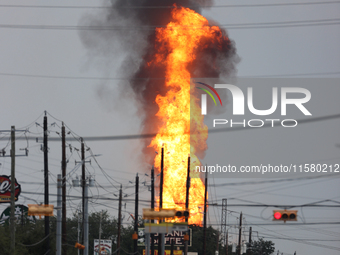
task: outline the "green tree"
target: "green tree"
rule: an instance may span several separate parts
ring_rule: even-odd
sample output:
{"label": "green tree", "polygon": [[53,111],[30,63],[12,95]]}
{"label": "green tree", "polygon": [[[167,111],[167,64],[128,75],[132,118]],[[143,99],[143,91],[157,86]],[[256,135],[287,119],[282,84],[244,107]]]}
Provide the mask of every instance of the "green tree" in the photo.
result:
{"label": "green tree", "polygon": [[275,250],[275,244],[271,241],[266,241],[262,239],[264,238],[261,238],[257,241],[253,241],[251,247],[248,243],[248,249],[251,249],[252,253],[252,255],[268,255],[272,254]]}

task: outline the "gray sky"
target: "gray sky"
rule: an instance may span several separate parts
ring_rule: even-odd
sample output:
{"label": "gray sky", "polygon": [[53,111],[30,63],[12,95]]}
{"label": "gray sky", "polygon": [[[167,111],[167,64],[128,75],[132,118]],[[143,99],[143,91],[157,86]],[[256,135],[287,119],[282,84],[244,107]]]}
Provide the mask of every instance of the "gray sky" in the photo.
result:
{"label": "gray sky", "polygon": [[[49,124],[57,123],[49,128],[54,138],[60,130],[61,120],[75,136],[93,136],[139,134],[141,121],[137,113],[136,104],[130,96],[121,97],[119,86],[123,85],[117,80],[103,80],[98,78],[122,76],[119,72],[120,58],[116,58],[113,50],[110,60],[89,54],[81,42],[78,31],[73,29],[44,29],[35,26],[76,26],[88,14],[101,16],[102,9],[78,8],[50,8],[4,7],[13,1],[2,1],[0,7],[1,57],[0,67],[1,91],[0,96],[1,130],[9,129],[12,124],[19,128],[28,128],[30,136],[42,135],[42,128],[34,123],[42,125],[44,109],[49,112]],[[298,26],[292,27],[227,29],[230,38],[234,40],[241,60],[237,67],[239,77],[282,75],[286,78],[296,74],[308,74],[301,77],[340,78],[340,35],[339,24],[333,25]],[[286,130],[282,128],[231,132],[211,134],[208,139],[208,149],[203,163],[210,164],[235,162],[249,165],[274,162],[292,164],[316,163],[339,164],[339,119],[327,121],[300,125],[293,129]],[[286,254],[325,254],[336,255],[340,251],[314,245],[331,246],[340,249],[340,225],[258,225],[272,223],[271,216],[273,208],[229,207],[228,224],[235,225],[240,211],[244,213],[245,232],[250,226],[261,235],[274,242],[277,249]],[[280,204],[299,205],[330,199],[340,201],[339,178],[321,178],[306,180],[212,187],[208,189],[210,203],[221,203],[222,198],[228,198],[228,204],[259,203],[270,205]],[[91,188],[92,194],[113,197],[118,194],[117,188],[122,182],[125,194],[124,223],[130,222],[129,213],[133,213],[134,187],[129,181],[134,182],[135,174],[139,173],[141,182],[150,180],[144,174],[147,167],[141,160],[141,144],[139,140],[123,140],[119,141],[90,141],[85,143],[96,154],[102,154],[97,160],[99,164],[112,179],[106,177],[93,159],[87,170],[102,187]],[[209,19],[213,19],[222,25],[333,19],[339,19],[340,3],[319,5],[255,7],[221,7],[203,11],[203,15]],[[29,156],[16,158],[16,176],[23,190],[19,203],[43,202],[43,156],[38,142],[19,140],[16,148],[29,147]],[[332,84],[311,86],[312,100],[309,105],[314,117],[339,113],[339,88],[337,80]],[[329,222],[340,222],[337,208],[298,207],[299,213],[298,223]],[[60,172],[61,146],[60,142],[50,142],[49,166],[51,194],[56,194],[55,184],[56,176]],[[108,210],[112,215],[117,216],[118,201],[93,200],[90,204],[90,211]],[[253,179],[210,178],[211,184],[220,185],[247,181],[256,182],[269,179]],[[211,206],[209,210],[209,224],[219,227],[222,208]],[[215,1],[215,5],[252,4],[266,4],[274,1],[244,1]],[[72,1],[71,6],[99,6],[108,5],[109,1]],[[0,158],[0,175],[10,175],[10,158]],[[67,155],[69,159],[68,172],[74,168],[74,161],[79,159],[77,152],[68,150]],[[70,214],[80,207],[80,199],[67,202]],[[150,193],[141,183],[141,199],[149,199]],[[0,148],[5,147],[8,141],[6,134],[0,133]],[[68,193],[77,196],[81,194],[79,188],[68,187]],[[47,5],[46,1],[29,1],[31,6]],[[49,6],[67,6],[57,1],[48,1]],[[231,240],[237,240],[236,228],[231,228]],[[80,144],[72,140],[70,146],[80,148]],[[140,208],[149,207],[148,202],[140,203]],[[17,5],[26,5],[27,1],[15,1]],[[218,116],[228,118],[229,111]],[[8,204],[0,204],[1,213]],[[50,196],[51,202],[56,203],[56,197]],[[298,239],[319,240],[297,242]],[[23,192],[37,192],[33,196]],[[297,177],[307,177],[310,175],[297,175]],[[79,77],[98,77],[89,79]],[[283,240],[290,237],[295,240]]]}

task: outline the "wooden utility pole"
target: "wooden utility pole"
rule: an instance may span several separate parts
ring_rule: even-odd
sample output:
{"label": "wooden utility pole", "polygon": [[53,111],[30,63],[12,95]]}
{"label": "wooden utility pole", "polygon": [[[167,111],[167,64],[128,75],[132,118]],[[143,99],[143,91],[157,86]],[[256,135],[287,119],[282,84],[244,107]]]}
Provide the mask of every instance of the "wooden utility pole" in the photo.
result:
{"label": "wooden utility pole", "polygon": [[[190,182],[190,155],[189,153],[188,160],[187,172],[186,189],[186,205],[185,203],[186,209],[190,210],[189,209],[189,198]],[[184,255],[187,255],[188,251],[188,241],[185,241],[184,244]],[[188,217],[186,217],[184,221],[188,223]]]}
{"label": "wooden utility pole", "polygon": [[16,187],[15,170],[15,157],[18,156],[28,156],[28,152],[27,148],[23,150],[27,151],[26,152],[25,155],[16,155],[15,146],[15,132],[19,131],[24,132],[26,132],[26,130],[17,130],[16,131],[15,126],[11,126],[11,130],[0,130],[0,132],[10,132],[11,134],[11,146],[10,155],[7,156],[5,151],[3,148],[0,152],[0,157],[11,157],[11,170],[10,183],[11,181],[10,190],[11,190],[10,194],[10,239],[11,237],[10,246],[10,250],[11,254],[15,254],[15,191]]}
{"label": "wooden utility pole", "polygon": [[[151,173],[151,208],[154,209],[155,201],[154,196],[155,198],[154,191],[154,166],[152,166]],[[152,233],[150,234],[151,240],[151,255],[154,255],[154,233]],[[154,223],[154,221],[152,218],[151,223]]]}
{"label": "wooden utility pole", "polygon": [[227,199],[222,199],[222,205],[221,228],[221,241],[222,239],[224,243],[226,246],[226,239],[227,223]]}
{"label": "wooden utility pole", "polygon": [[203,235],[203,255],[206,255],[206,226],[207,210],[207,196],[208,184],[207,175],[208,171],[206,171],[205,178],[205,187],[204,204],[204,218]]}
{"label": "wooden utility pole", "polygon": [[[44,162],[44,190],[44,201],[45,205],[49,205],[49,180],[48,159],[48,136],[47,121],[46,110],[45,113],[43,124],[44,136],[43,142]],[[45,216],[45,236],[46,240],[45,247],[46,253],[44,254],[50,254],[50,239],[49,234],[50,230],[49,223],[49,216]]]}
{"label": "wooden utility pole", "polygon": [[85,235],[84,231],[85,227],[84,221],[85,217],[85,187],[86,183],[85,170],[85,161],[84,163],[85,157],[85,151],[83,138],[79,138],[81,139],[81,151],[82,169],[82,179],[81,183],[82,189],[82,242],[84,245],[84,239]]}
{"label": "wooden utility pole", "polygon": [[62,255],[66,255],[67,253],[67,241],[66,222],[66,140],[65,127],[63,121],[62,124]]}
{"label": "wooden utility pole", "polygon": [[[139,190],[139,177],[137,172],[135,183],[135,212],[134,229],[135,233],[138,233],[138,202],[139,196],[138,197]],[[137,251],[137,239],[135,239],[133,240],[134,246],[134,252],[136,255]]]}
{"label": "wooden utility pole", "polygon": [[251,255],[252,253],[251,246],[252,248],[252,227],[250,227],[249,232],[249,243],[247,251],[247,255]]}
{"label": "wooden utility pole", "polygon": [[242,211],[240,214],[239,228],[239,232],[238,245],[237,255],[241,255],[241,246],[242,230]]}
{"label": "wooden utility pole", "polygon": [[11,254],[15,254],[15,201],[15,192],[16,186],[15,188],[16,183],[15,174],[15,157],[18,156],[28,156],[28,152],[27,148],[25,149],[26,153],[25,155],[16,155],[15,148],[15,132],[19,131],[26,132],[26,130],[17,130],[16,131],[15,126],[11,126],[11,130],[0,130],[0,132],[10,132],[11,134],[11,146],[10,155],[7,156],[5,151],[3,148],[0,152],[0,157],[11,157],[11,173],[10,180],[11,184],[10,191],[11,189],[10,202],[10,239],[11,237],[10,246],[10,250]]}
{"label": "wooden utility pole", "polygon": [[11,254],[15,254],[15,218],[14,214],[15,208],[15,126],[11,126],[11,203],[10,222],[10,232],[11,242],[11,246],[10,248]]}
{"label": "wooden utility pole", "polygon": [[[159,210],[161,210],[163,206],[163,191],[164,173],[164,147],[162,147],[161,154],[161,163],[160,188],[160,195],[159,206]],[[158,254],[161,254],[165,252],[163,251],[162,250],[164,239],[164,234],[160,234],[159,232],[158,237],[159,235],[158,244]],[[161,220],[159,220],[159,223],[161,223]]]}
{"label": "wooden utility pole", "polygon": [[117,245],[117,255],[120,255],[120,247],[121,231],[121,217],[122,201],[122,185],[120,186],[119,197],[119,203],[118,220],[118,228]]}

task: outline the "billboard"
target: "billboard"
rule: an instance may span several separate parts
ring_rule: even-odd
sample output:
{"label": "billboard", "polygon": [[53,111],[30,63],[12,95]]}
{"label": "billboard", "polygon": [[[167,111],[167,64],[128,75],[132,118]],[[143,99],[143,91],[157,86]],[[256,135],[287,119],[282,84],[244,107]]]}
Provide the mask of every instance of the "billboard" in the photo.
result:
{"label": "billboard", "polygon": [[[35,216],[28,216],[28,207],[24,205],[15,205],[15,209],[14,213],[15,217],[15,222],[18,224],[22,224],[26,222],[27,221],[31,221],[29,222],[34,223],[36,220]],[[0,224],[8,223],[10,218],[10,213],[11,207],[9,206],[1,213],[0,218]]]}
{"label": "billboard", "polygon": [[99,251],[99,239],[94,239],[94,255],[111,255],[112,251],[112,240],[106,240],[101,239],[100,242],[100,254]]}
{"label": "billboard", "polygon": [[[1,175],[0,178],[0,203],[10,203],[11,197],[11,181],[10,176],[5,175]],[[16,179],[15,180],[15,201],[17,201],[19,196],[21,192],[21,188],[20,183],[19,185]]]}
{"label": "billboard", "polygon": [[[184,240],[183,240],[185,233],[188,233],[189,235],[188,247],[191,247],[192,235],[192,229],[189,228],[189,232],[181,231],[173,231],[170,233],[164,234],[165,236],[165,245],[167,246],[171,246],[171,240],[173,240],[175,246],[184,246]],[[138,246],[145,246],[145,233],[144,228],[138,228]],[[155,238],[154,242],[157,247],[158,244],[158,234],[154,234]]]}

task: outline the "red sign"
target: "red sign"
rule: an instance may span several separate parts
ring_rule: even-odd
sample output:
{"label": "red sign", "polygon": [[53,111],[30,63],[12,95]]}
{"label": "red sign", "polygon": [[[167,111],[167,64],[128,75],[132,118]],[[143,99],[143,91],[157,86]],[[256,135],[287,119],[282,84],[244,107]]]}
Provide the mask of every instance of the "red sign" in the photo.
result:
{"label": "red sign", "polygon": [[[10,176],[2,175],[0,177],[0,203],[10,203],[11,197],[11,181]],[[21,191],[21,186],[17,182],[15,178],[15,201],[17,201]]]}

